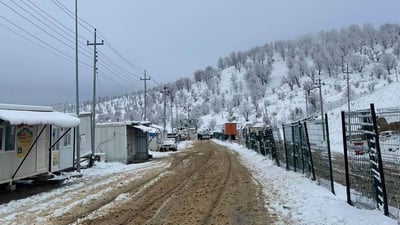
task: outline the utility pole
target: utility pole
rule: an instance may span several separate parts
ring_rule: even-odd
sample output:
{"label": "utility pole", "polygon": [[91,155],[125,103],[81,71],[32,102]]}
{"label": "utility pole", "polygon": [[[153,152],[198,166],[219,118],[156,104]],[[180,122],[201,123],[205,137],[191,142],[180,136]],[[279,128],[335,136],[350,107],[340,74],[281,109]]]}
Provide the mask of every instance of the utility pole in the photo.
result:
{"label": "utility pole", "polygon": [[178,123],[179,125],[178,111],[178,103],[179,102],[175,101],[176,116],[176,132],[178,132],[178,127],[179,129],[178,125],[179,127]]}
{"label": "utility pole", "polygon": [[[349,73],[348,64],[346,64],[346,70],[347,78],[346,76],[347,86],[347,96],[348,112],[348,130],[349,136],[351,137],[351,123],[350,108],[350,90],[349,77]],[[350,137],[350,143],[351,142],[351,138]]]}
{"label": "utility pole", "polygon": [[170,101],[171,99],[170,106],[171,120],[171,133],[175,133],[173,131],[173,97],[171,93],[170,95]]}
{"label": "utility pole", "polygon": [[147,82],[145,82],[151,79],[150,77],[146,77],[146,70],[144,70],[144,78],[141,78],[139,79],[144,81],[144,121],[146,121],[147,109]]}
{"label": "utility pole", "polygon": [[166,97],[169,93],[168,87],[166,86],[165,85],[162,92],[163,94],[164,107],[163,114],[163,129],[164,127],[163,135],[164,140],[166,136],[166,103],[167,99]]}
{"label": "utility pole", "polygon": [[306,89],[305,92],[305,96],[306,110],[306,118],[308,118],[308,91],[310,90]]}
{"label": "utility pole", "polygon": [[94,53],[93,72],[93,90],[92,109],[92,113],[91,117],[92,121],[91,131],[91,145],[92,155],[89,162],[89,167],[92,167],[94,163],[95,145],[95,119],[96,111],[95,113],[96,101],[96,86],[97,62],[97,53],[96,46],[99,45],[104,45],[104,41],[97,43],[96,34],[96,29],[94,29],[94,41],[93,43],[89,43],[89,41],[87,41],[87,45],[93,45],[94,47]]}
{"label": "utility pole", "polygon": [[[79,93],[78,64],[78,17],[78,13],[77,0],[75,0],[75,55],[76,83],[76,114],[78,118],[80,117],[79,112]],[[80,172],[80,139],[79,126],[77,126],[75,134],[76,146],[76,166],[77,172]]]}
{"label": "utility pole", "polygon": [[321,82],[321,78],[319,78],[321,77],[317,78],[317,87],[319,88],[320,102],[320,109],[321,117],[322,121],[324,119],[323,114],[323,102],[322,97]]}
{"label": "utility pole", "polygon": [[346,69],[347,79],[346,77],[347,85],[347,98],[348,108],[348,112],[350,112],[350,90],[349,79],[349,75],[348,64],[346,64]]}
{"label": "utility pole", "polygon": [[[321,87],[322,89],[321,82],[321,77],[318,77],[317,80],[318,84],[317,82],[317,87],[319,88],[320,102],[321,120],[324,121],[323,107],[322,92]],[[325,136],[325,132],[324,123],[322,122],[323,139],[324,141],[326,140]]]}

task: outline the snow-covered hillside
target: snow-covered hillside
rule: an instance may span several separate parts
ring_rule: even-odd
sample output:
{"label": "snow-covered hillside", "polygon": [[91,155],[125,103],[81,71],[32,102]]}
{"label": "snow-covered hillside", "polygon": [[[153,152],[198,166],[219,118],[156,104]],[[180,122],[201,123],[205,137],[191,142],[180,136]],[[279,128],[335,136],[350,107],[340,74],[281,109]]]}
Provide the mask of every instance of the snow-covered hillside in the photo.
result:
{"label": "snow-covered hillside", "polygon": [[[397,32],[400,28],[398,24],[384,24],[377,29],[368,24],[361,27],[355,25],[339,30],[322,31],[316,35],[306,35],[295,40],[278,41],[253,48],[248,51],[233,52],[228,56],[219,58],[217,68],[209,67],[195,71],[192,78],[182,78],[172,83],[154,87],[147,92],[147,120],[163,126],[164,99],[166,103],[166,123],[168,131],[180,126],[181,119],[196,119],[198,128],[220,131],[226,121],[233,121],[239,124],[260,122],[279,127],[284,123],[288,123],[310,117],[321,117],[321,101],[324,114],[328,113],[330,123],[332,148],[335,151],[341,151],[340,111],[348,109],[348,99],[352,110],[368,108],[370,103],[376,103],[376,108],[400,106],[398,92],[399,84],[397,72],[400,59],[400,36]],[[144,92],[140,91],[117,98],[102,98],[96,107],[97,121],[138,120],[144,119]],[[83,111],[90,111],[92,105],[88,102],[81,105]],[[62,105],[59,109],[73,112],[71,105]]]}

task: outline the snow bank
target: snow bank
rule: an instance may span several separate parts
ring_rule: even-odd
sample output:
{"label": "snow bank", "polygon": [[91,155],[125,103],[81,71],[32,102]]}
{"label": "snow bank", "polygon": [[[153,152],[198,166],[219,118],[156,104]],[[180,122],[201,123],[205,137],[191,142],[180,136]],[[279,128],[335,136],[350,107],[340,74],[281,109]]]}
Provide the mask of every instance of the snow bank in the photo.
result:
{"label": "snow bank", "polygon": [[[252,171],[257,181],[263,186],[266,199],[271,200],[266,205],[272,212],[283,217],[288,217],[294,224],[337,225],[335,224],[368,225],[374,225],[378,224],[383,225],[393,225],[398,224],[397,221],[383,215],[383,211],[359,209],[351,206],[346,203],[345,187],[339,184],[335,184],[337,195],[333,195],[330,191],[318,185],[300,174],[289,171],[277,166],[270,160],[246,148],[234,143],[230,143],[214,140],[218,144],[222,145],[240,154],[244,164]],[[280,223],[285,224],[281,217]]]}

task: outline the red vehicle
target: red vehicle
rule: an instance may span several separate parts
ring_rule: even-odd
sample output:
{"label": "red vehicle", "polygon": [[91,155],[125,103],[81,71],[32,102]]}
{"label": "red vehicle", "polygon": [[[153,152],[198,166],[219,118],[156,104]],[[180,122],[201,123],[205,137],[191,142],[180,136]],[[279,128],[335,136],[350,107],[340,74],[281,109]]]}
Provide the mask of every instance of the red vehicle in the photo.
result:
{"label": "red vehicle", "polygon": [[352,147],[354,151],[355,155],[363,155],[364,153],[364,142],[362,141],[354,141],[356,142],[352,142],[353,147],[352,145]]}

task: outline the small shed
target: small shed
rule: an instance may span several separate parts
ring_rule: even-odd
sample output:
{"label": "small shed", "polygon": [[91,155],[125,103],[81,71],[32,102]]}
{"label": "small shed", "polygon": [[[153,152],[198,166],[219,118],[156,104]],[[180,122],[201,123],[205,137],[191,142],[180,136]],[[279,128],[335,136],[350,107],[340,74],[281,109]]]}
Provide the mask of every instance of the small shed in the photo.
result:
{"label": "small shed", "polygon": [[250,133],[256,133],[258,136],[259,132],[259,131],[263,131],[266,127],[266,124],[262,122],[258,122],[254,123],[253,125],[251,125],[249,129],[250,129]]}
{"label": "small shed", "polygon": [[4,104],[0,104],[0,184],[8,183],[12,183],[13,181],[46,173],[51,171],[51,144],[52,126],[56,126],[68,130],[79,125],[80,122],[78,118],[58,112],[54,112],[51,107],[29,106]]}
{"label": "small shed", "polygon": [[106,153],[106,161],[111,162],[120,162],[128,164],[129,163],[145,161],[149,159],[149,137],[148,133],[154,129],[150,127],[148,122],[132,121],[126,121],[124,122],[102,123],[96,124],[96,142],[95,147],[96,145],[95,153]]}

